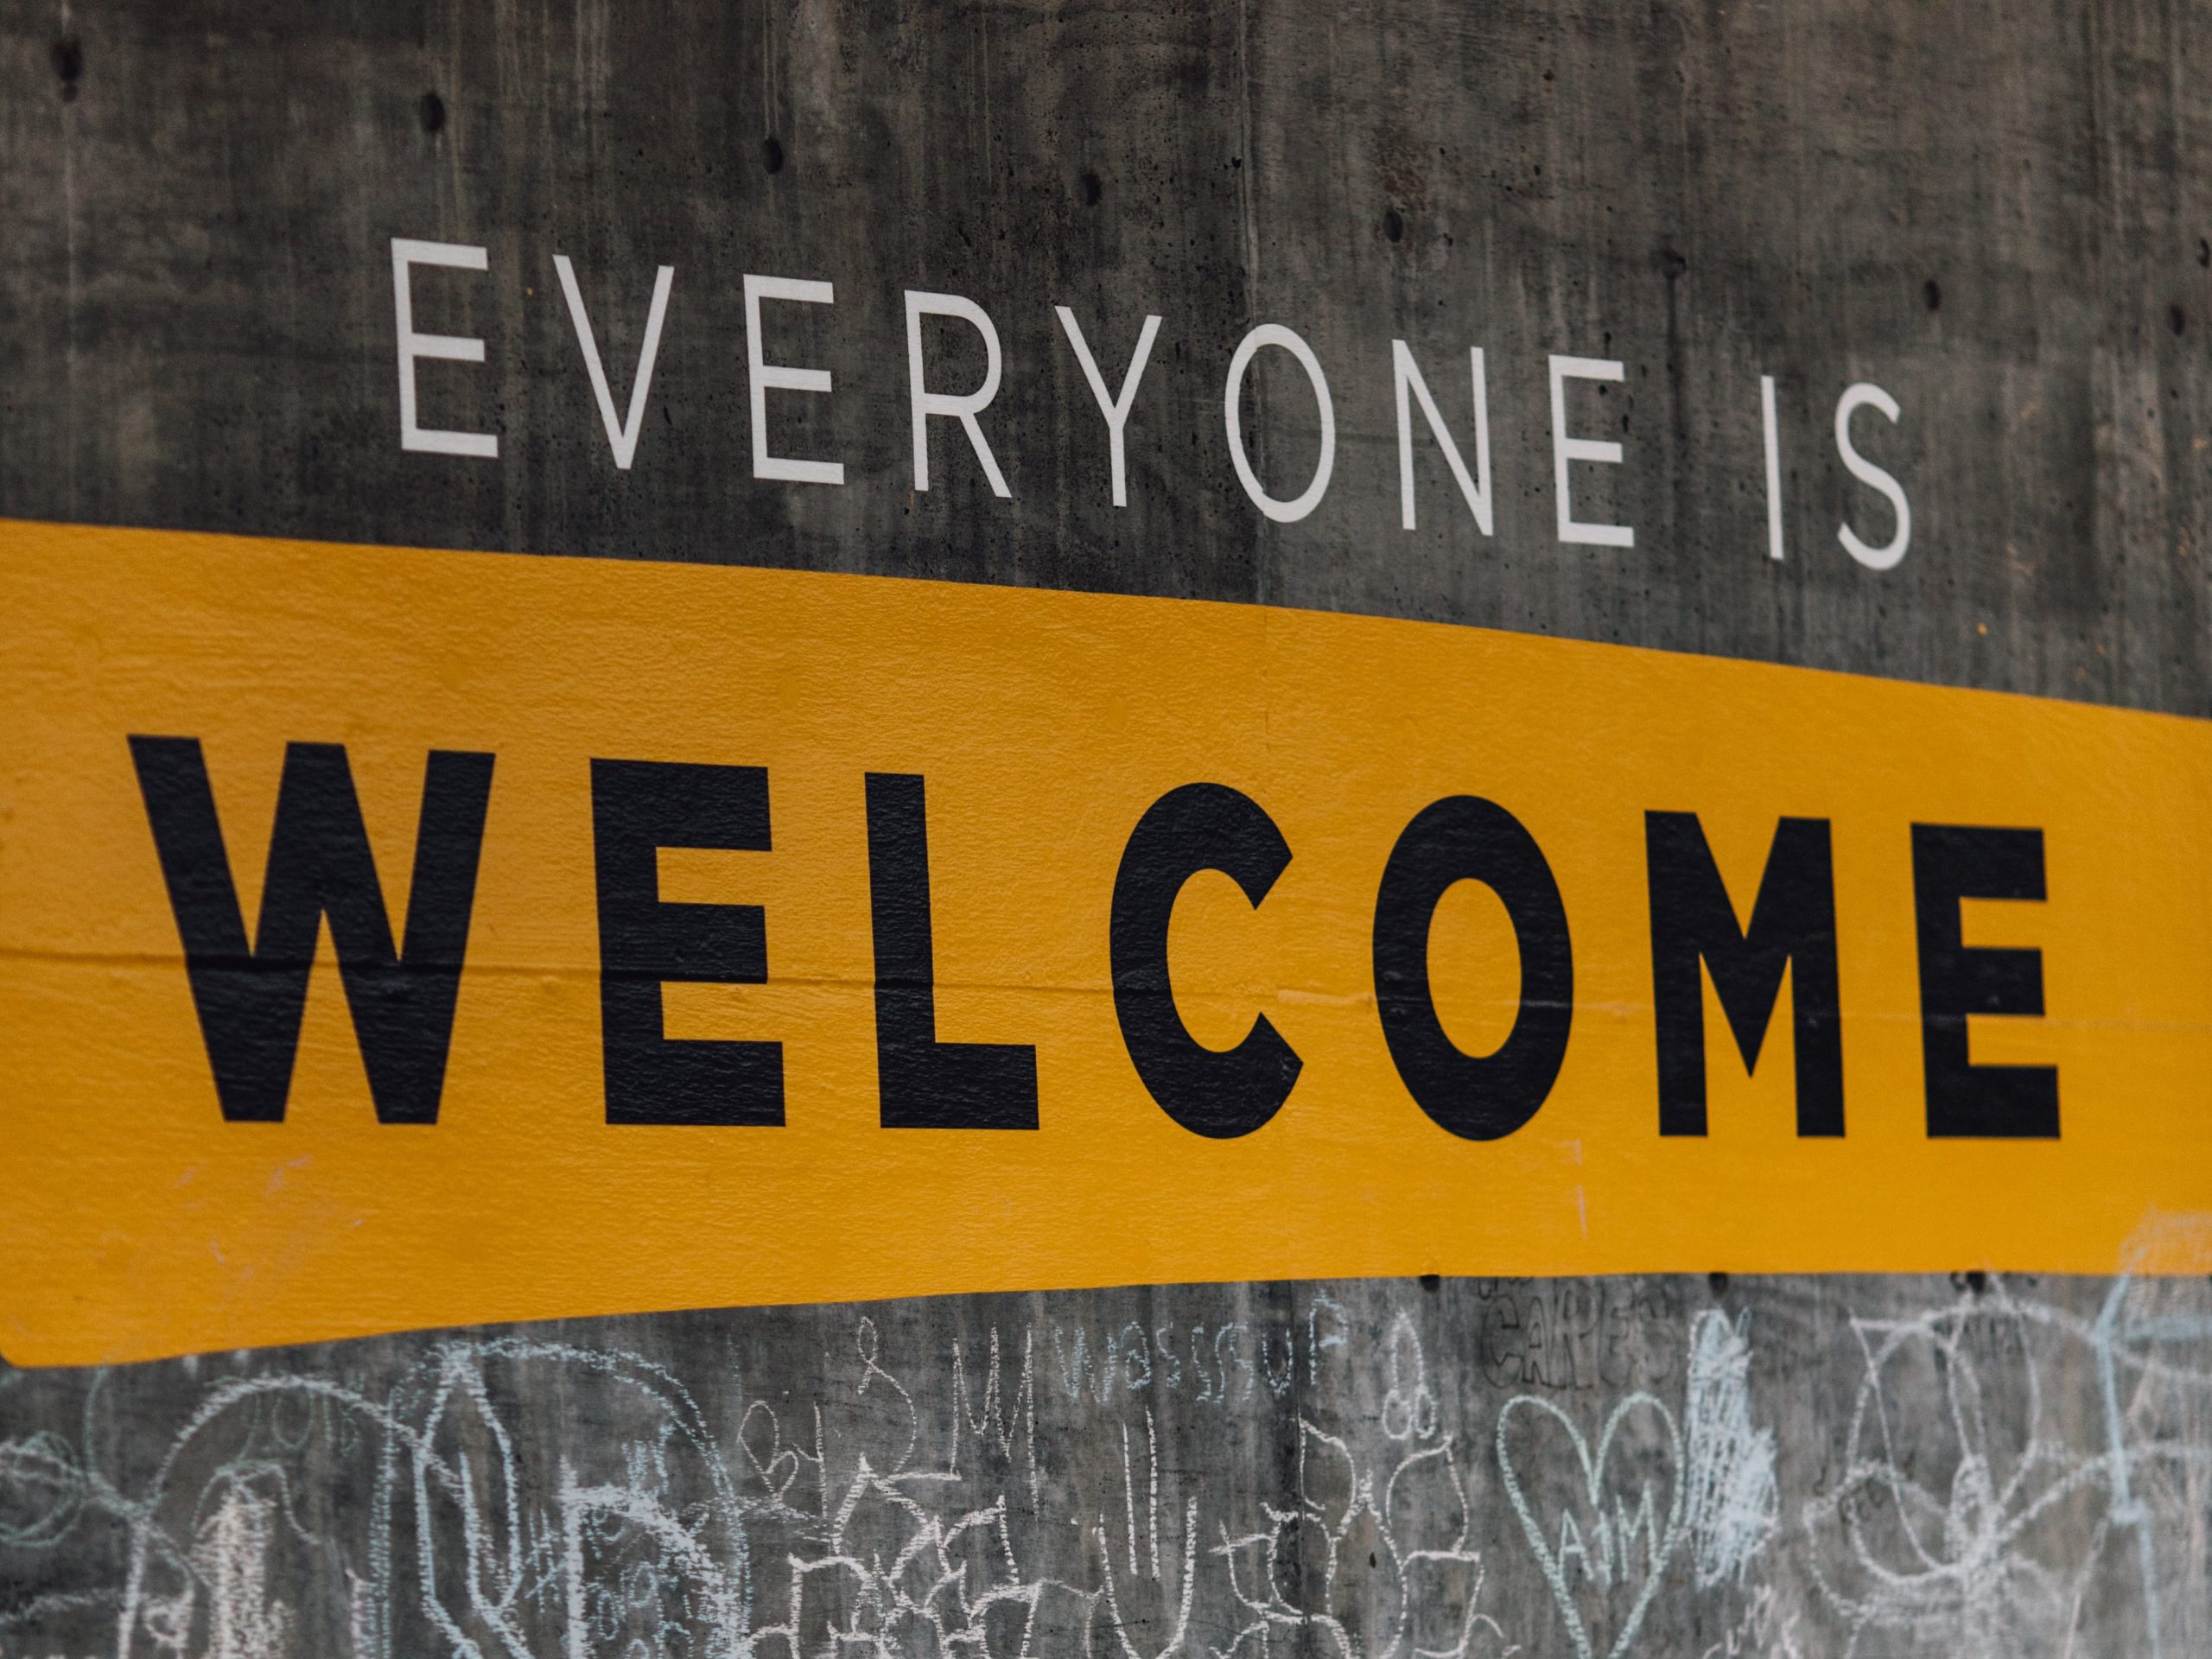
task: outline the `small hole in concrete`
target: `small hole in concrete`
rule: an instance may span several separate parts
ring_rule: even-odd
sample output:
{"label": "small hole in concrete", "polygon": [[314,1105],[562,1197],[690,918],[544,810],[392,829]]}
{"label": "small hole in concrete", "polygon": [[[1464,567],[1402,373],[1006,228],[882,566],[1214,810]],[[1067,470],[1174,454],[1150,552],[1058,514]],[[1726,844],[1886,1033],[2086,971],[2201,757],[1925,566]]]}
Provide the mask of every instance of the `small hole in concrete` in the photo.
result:
{"label": "small hole in concrete", "polygon": [[1440,1276],[1433,1273],[1420,1274],[1419,1282],[1423,1291],[1431,1294],[1438,1292],[1440,1287]]}
{"label": "small hole in concrete", "polygon": [[1969,1293],[1977,1297],[1980,1296],[1986,1288],[1986,1274],[1979,1269],[1952,1273],[1951,1278],[1955,1289]]}
{"label": "small hole in concrete", "polygon": [[2197,245],[2197,262],[2201,267],[2212,267],[2212,241],[2200,237]]}
{"label": "small hole in concrete", "polygon": [[54,72],[61,84],[60,93],[63,101],[72,101],[77,95],[77,84],[81,77],[83,67],[82,48],[75,36],[64,36],[55,41],[50,51]]}
{"label": "small hole in concrete", "polygon": [[1401,241],[1404,232],[1404,222],[1396,209],[1387,209],[1383,219],[1383,229],[1387,238],[1394,244]]}
{"label": "small hole in concrete", "polygon": [[1934,278],[1929,278],[1923,283],[1923,293],[1926,307],[1931,312],[1938,310],[1942,303],[1942,295],[1939,283]]}
{"label": "small hole in concrete", "polygon": [[1103,184],[1096,172],[1086,171],[1082,175],[1079,182],[1084,205],[1094,207],[1099,204],[1103,196]]}
{"label": "small hole in concrete", "polygon": [[442,98],[434,91],[424,92],[420,103],[420,120],[424,133],[435,135],[442,131],[446,121],[446,110]]}
{"label": "small hole in concrete", "polygon": [[771,136],[764,139],[762,150],[764,168],[772,175],[779,173],[784,167],[785,159],[783,147],[777,137]]}
{"label": "small hole in concrete", "polygon": [[1726,1294],[1730,1281],[1730,1275],[1725,1272],[1712,1272],[1707,1274],[1709,1290],[1716,1299]]}
{"label": "small hole in concrete", "polygon": [[2172,332],[2177,335],[2183,334],[2186,326],[2186,315],[2180,305],[2175,305],[2170,308],[2170,321]]}

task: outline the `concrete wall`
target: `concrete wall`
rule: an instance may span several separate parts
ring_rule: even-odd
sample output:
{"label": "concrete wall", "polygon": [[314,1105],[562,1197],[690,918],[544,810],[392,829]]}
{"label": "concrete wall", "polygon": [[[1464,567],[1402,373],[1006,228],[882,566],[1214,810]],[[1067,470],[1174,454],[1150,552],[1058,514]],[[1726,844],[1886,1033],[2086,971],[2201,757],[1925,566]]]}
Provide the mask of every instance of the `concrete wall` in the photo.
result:
{"label": "concrete wall", "polygon": [[[2212,182],[2186,162],[2212,136],[2188,67],[2212,46],[2187,6],[1490,5],[709,6],[334,3],[57,8],[12,0],[0,10],[0,493],[12,514],[556,553],[750,562],[1353,608],[2202,712],[2208,704],[2204,342],[2212,334]],[[1303,333],[1331,375],[1342,448],[1330,494],[1309,520],[1276,527],[1239,492],[1222,430],[1223,371],[1248,327],[1274,321]],[[957,291],[985,306],[1005,341],[1005,385],[985,422],[1014,494],[1001,502],[942,421],[937,488],[912,492],[901,290]],[[1403,336],[1467,443],[1466,348],[1485,348],[1492,398],[1498,533],[1484,539],[1425,448],[1420,530],[1399,528],[1389,351]],[[418,326],[487,340],[484,368],[424,367],[425,423],[499,433],[495,463],[404,454],[397,447],[390,237],[484,245],[486,274],[423,273]],[[741,276],[749,272],[833,281],[835,308],[772,307],[770,359],[830,367],[836,395],[777,398],[784,453],[842,459],[842,490],[752,478]],[[1622,467],[1582,467],[1579,505],[1636,527],[1632,550],[1554,540],[1545,356],[1618,358],[1628,380],[1576,417],[1625,444]],[[572,257],[623,400],[658,264],[677,272],[651,404],[632,469],[613,466],[551,261]],[[1864,571],[1836,543],[1841,521],[1882,542],[1889,510],[1839,465],[1830,429],[1839,393],[1865,378],[1896,397],[1899,424],[1862,415],[1861,444],[1910,491],[1914,542],[1893,572]],[[1103,427],[1049,308],[1075,308],[1116,383],[1146,313],[1164,321],[1129,432],[1130,505],[1108,505]],[[1286,357],[1267,353],[1256,391],[1261,471],[1294,494],[1315,454],[1310,397]],[[1789,556],[1767,560],[1758,378],[1776,377]],[[947,327],[944,385],[981,369]]]}
{"label": "concrete wall", "polygon": [[112,1372],[0,1373],[0,1652],[173,1651],[254,1659],[280,1655],[922,1655],[1503,1659],[1503,1655],[2192,1655],[2212,1642],[2212,1301],[2202,1281],[1993,1281],[1971,1279],[1453,1281],[1166,1288],[645,1317],[165,1362]]}
{"label": "concrete wall", "polygon": [[[547,554],[738,562],[1328,607],[2204,713],[2212,689],[2203,557],[2212,236],[2202,14],[2153,5],[1169,6],[244,4],[0,4],[0,513]],[[2202,1281],[2024,1281],[1944,1279],[1385,1283],[1142,1290],[650,1318],[168,1363],[106,1374],[0,1372],[0,1654],[459,1655],[2179,1655],[2212,1651],[2212,1300]],[[1310,518],[1276,524],[1237,484],[1221,405],[1230,353],[1261,322],[1296,328],[1327,371],[1338,434],[1334,480]],[[932,489],[913,489],[903,290],[966,295],[996,321],[1005,378],[982,423],[1012,493],[998,499],[954,423],[933,422]],[[486,340],[486,364],[421,368],[424,424],[497,434],[495,461],[402,450],[389,242],[396,235],[485,247],[485,273],[419,272],[416,326]],[[1486,352],[1496,534],[1481,535],[1423,435],[1415,531],[1401,527],[1390,348],[1404,338],[1471,454],[1466,349]],[[832,396],[778,395],[777,449],[844,463],[842,488],[754,478],[741,280],[747,272],[834,282],[836,305],[774,309],[768,359],[830,368]],[[1635,528],[1631,549],[1558,540],[1547,357],[1618,359],[1623,382],[1574,393],[1577,429],[1622,443],[1623,463],[1578,469],[1577,512]],[[676,275],[633,467],[614,465],[553,263],[572,257],[619,404],[626,405],[657,265]],[[1319,448],[1310,392],[1279,352],[1255,371],[1246,440],[1268,488],[1294,494]],[[1163,320],[1128,430],[1128,505],[1109,505],[1104,428],[1051,307],[1073,308],[1115,384],[1146,315]],[[1836,399],[1865,380],[1900,408],[1853,430],[1910,499],[1911,543],[1888,571],[1848,556],[1837,526],[1885,541],[1891,510],[1839,456]],[[1785,556],[1769,557],[1760,377],[1775,378]],[[930,337],[937,385],[974,385],[982,353],[956,325]]]}

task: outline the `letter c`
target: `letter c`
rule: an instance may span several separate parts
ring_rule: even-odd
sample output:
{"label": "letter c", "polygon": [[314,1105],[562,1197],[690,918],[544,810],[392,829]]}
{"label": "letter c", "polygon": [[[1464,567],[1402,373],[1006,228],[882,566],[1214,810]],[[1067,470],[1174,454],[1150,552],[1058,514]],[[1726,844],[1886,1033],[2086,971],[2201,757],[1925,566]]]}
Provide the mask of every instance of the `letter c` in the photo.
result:
{"label": "letter c", "polygon": [[1154,803],[1132,832],[1119,865],[1112,898],[1109,944],[1115,1005],[1125,1046],[1141,1080],[1160,1108],[1184,1128],[1213,1139],[1240,1137],[1263,1126],[1285,1102],[1303,1064],[1263,1014],[1257,1015],[1243,1039],[1226,1052],[1206,1048],[1192,1038],[1175,1007],[1166,958],[1169,927],[1176,899],[1191,877],[1202,870],[1217,869],[1230,876],[1256,909],[1289,861],[1291,851],[1276,825],[1251,798],[1218,783],[1192,783],[1175,788]]}

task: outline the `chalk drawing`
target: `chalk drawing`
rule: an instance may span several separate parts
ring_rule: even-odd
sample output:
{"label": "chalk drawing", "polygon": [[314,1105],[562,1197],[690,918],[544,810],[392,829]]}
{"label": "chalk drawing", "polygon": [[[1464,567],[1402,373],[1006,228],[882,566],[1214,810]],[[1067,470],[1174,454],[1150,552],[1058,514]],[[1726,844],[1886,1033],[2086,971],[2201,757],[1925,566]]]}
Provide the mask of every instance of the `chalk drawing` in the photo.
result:
{"label": "chalk drawing", "polygon": [[[1675,1416],[1656,1396],[1639,1391],[1623,1397],[1605,1421],[1595,1455],[1571,1416],[1546,1399],[1516,1395],[1499,1413],[1495,1440],[1501,1481],[1580,1659],[1592,1659],[1596,1650],[1581,1608],[1578,1583],[1570,1581],[1568,1562],[1575,1562],[1579,1578],[1607,1591],[1617,1583],[1638,1585],[1607,1653],[1613,1659],[1630,1650],[1682,1534],[1685,1500],[1681,1440]],[[1564,1430],[1575,1455],[1592,1522],[1586,1529],[1569,1508],[1560,1510],[1557,1526],[1549,1532],[1533,1508],[1510,1446],[1509,1429],[1516,1414],[1549,1419]],[[1616,1489],[1610,1514],[1605,1508],[1607,1465],[1625,1424],[1637,1414],[1647,1414],[1662,1427],[1667,1452],[1668,1495],[1663,1522],[1656,1517],[1649,1481],[1641,1482],[1633,1498]],[[1639,1536],[1644,1549],[1640,1566],[1634,1549]]]}
{"label": "chalk drawing", "polygon": [[1783,1604],[1772,1584],[1761,1584],[1751,1592],[1741,1613],[1730,1624],[1723,1637],[1703,1649],[1699,1659],[1807,1659],[1797,1638],[1800,1620]]}
{"label": "chalk drawing", "polygon": [[[2031,1659],[2033,1655],[2102,1652],[2109,1644],[2080,1628],[2091,1576],[2124,1539],[2136,1558],[2143,1655],[2161,1659],[2168,1653],[2160,1547],[2202,1563],[2212,1446],[2202,1435],[2212,1389],[2212,1314],[2202,1304],[2143,1319],[2138,1286],[2115,1279],[2095,1319],[2014,1294],[2002,1279],[1910,1319],[1852,1321],[1864,1367],[1846,1433],[1841,1478],[1804,1506],[1802,1524],[1815,1543],[1808,1557],[1820,1590],[1847,1630],[1846,1656],[1872,1635],[1963,1659]],[[2154,1510],[2143,1501],[2146,1484],[2165,1484],[2169,1501]],[[2199,1432],[2158,1433],[2161,1418]],[[2082,1402],[2075,1383],[2093,1378],[2096,1396]],[[1999,1370],[2014,1386],[1993,1387]]]}
{"label": "chalk drawing", "polygon": [[1741,1576],[1773,1534],[1777,1515],[1775,1441],[1771,1429],[1753,1427],[1749,1391],[1748,1310],[1732,1323],[1717,1309],[1698,1314],[1692,1328],[1684,1424],[1687,1534],[1696,1582],[1706,1589]]}
{"label": "chalk drawing", "polygon": [[1390,1385],[1382,1402],[1382,1429],[1386,1436],[1395,1440],[1424,1440],[1433,1438],[1438,1429],[1438,1401],[1428,1382],[1427,1361],[1412,1318],[1401,1313],[1393,1322],[1386,1346]]}
{"label": "chalk drawing", "polygon": [[[1230,1589],[1245,1620],[1225,1645],[1211,1649],[1217,1659],[1266,1659],[1277,1640],[1318,1641],[1330,1659],[1465,1659],[1477,1652],[1501,1656],[1516,1651],[1495,1618],[1481,1611],[1484,1559],[1470,1541],[1474,1516],[1450,1441],[1363,1465],[1346,1440],[1302,1421],[1299,1426],[1299,1489],[1303,1499],[1294,1510],[1268,1507],[1266,1527],[1233,1535],[1224,1526],[1213,1553],[1228,1569]],[[1318,1543],[1318,1572],[1288,1572],[1304,1541]],[[1363,1560],[1371,1575],[1368,1597],[1350,1593]],[[1381,1602],[1380,1619],[1363,1618],[1354,1605]],[[1364,1537],[1373,1548],[1355,1548],[1354,1540]]]}
{"label": "chalk drawing", "polygon": [[499,1333],[449,1333],[82,1373],[0,1373],[0,1659],[1503,1659],[1513,1654],[1686,1659],[2172,1659],[2212,1652],[2212,1286],[2178,1277],[2026,1284],[1964,1275],[1955,1292],[1942,1281],[1738,1281],[1724,1314],[1699,1281],[1517,1286],[1340,1284],[1278,1298],[1205,1287],[927,1305],[667,1316]]}

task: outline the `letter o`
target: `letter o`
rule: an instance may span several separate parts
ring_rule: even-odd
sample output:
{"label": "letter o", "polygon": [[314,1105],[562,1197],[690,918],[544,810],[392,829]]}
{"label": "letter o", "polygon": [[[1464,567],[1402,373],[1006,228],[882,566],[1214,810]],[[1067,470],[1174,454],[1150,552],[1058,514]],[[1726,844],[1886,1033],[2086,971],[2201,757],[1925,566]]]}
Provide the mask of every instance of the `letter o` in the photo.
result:
{"label": "letter o", "polygon": [[[1253,328],[1240,343],[1231,359],[1227,375],[1224,400],[1224,416],[1230,452],[1237,477],[1249,497],[1270,520],[1285,523],[1300,521],[1313,512],[1325,493],[1332,472],[1336,439],[1332,404],[1325,375],[1318,359],[1300,336],[1285,326],[1265,323]],[[1253,359],[1262,346],[1275,346],[1288,352],[1304,370],[1315,392],[1320,421],[1320,453],[1313,477],[1304,492],[1288,501],[1272,497],[1263,489],[1247,457],[1241,434],[1241,402],[1244,379]]]}
{"label": "letter o", "polygon": [[[1512,814],[1487,799],[1459,795],[1435,802],[1414,817],[1391,850],[1377,894],[1372,935],[1374,982],[1383,1034],[1402,1080],[1426,1115],[1452,1135],[1480,1141],[1502,1138],[1522,1127],[1544,1103],[1563,1064],[1572,1023],[1573,995],[1572,948],[1563,903],[1548,865],[1534,838]],[[1480,881],[1496,892],[1511,919],[1521,963],[1520,1007],[1503,1045],[1487,1057],[1469,1055],[1454,1046],[1436,1014],[1428,971],[1428,944],[1435,907],[1447,889],[1462,879]]]}

